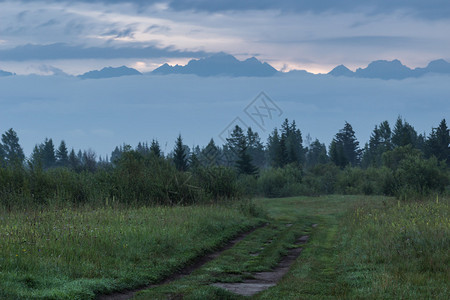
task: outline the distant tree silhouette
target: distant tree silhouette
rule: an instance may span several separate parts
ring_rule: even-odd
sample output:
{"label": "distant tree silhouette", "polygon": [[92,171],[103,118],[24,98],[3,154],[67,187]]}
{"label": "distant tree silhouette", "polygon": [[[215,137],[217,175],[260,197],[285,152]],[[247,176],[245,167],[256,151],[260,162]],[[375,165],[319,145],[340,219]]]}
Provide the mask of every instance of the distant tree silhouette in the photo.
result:
{"label": "distant tree silhouette", "polygon": [[79,171],[81,167],[81,162],[78,157],[75,153],[75,149],[74,151],[73,147],[69,155],[68,160],[68,165],[71,169],[75,171]]}
{"label": "distant tree silhouette", "polygon": [[155,156],[157,157],[161,157],[162,155],[161,151],[160,146],[157,140],[153,139],[151,144],[150,147],[150,153]]}
{"label": "distant tree silhouette", "polygon": [[411,145],[416,148],[417,146],[417,138],[418,138],[416,130],[407,122],[405,121],[399,116],[394,127],[392,137],[392,143],[394,147],[404,146],[409,145]]}
{"label": "distant tree silhouette", "polygon": [[187,171],[188,167],[188,158],[186,153],[186,149],[183,144],[181,134],[179,134],[178,138],[177,138],[174,150],[173,162],[174,161],[176,169],[180,171]]}
{"label": "distant tree silhouette", "polygon": [[253,165],[252,158],[248,152],[248,141],[241,128],[237,125],[236,125],[230,136],[227,140],[228,147],[233,151],[236,157],[235,164],[236,170],[237,168],[238,173],[243,174],[255,175],[258,171],[258,168]]}
{"label": "distant tree silhouette", "polygon": [[46,138],[41,149],[41,156],[42,160],[43,168],[46,169],[53,167],[56,165],[56,161],[55,150],[53,142],[51,138],[49,139]]}
{"label": "distant tree silhouette", "polygon": [[294,163],[301,166],[304,163],[306,150],[302,146],[303,141],[301,131],[297,128],[294,120],[290,125],[288,119],[285,119],[281,127],[280,133],[275,127],[274,131],[269,136],[267,145],[268,149],[268,154],[272,167],[283,167],[288,164]]}
{"label": "distant tree silhouette", "polygon": [[317,138],[315,141],[311,143],[306,155],[305,165],[309,168],[316,166],[318,164],[324,164],[328,162],[327,150],[325,144],[320,143],[320,142]]}
{"label": "distant tree silhouette", "polygon": [[368,143],[365,148],[363,156],[363,163],[364,167],[372,166],[374,167],[378,167],[382,165],[382,155],[386,152],[392,150],[391,131],[388,121],[384,121],[378,126],[376,125],[372,133]]}
{"label": "distant tree silhouette", "polygon": [[69,164],[68,150],[66,144],[64,140],[62,140],[56,152],[56,156],[55,154],[56,160],[56,165],[59,166],[63,167],[67,167]]}
{"label": "distant tree silhouette", "polygon": [[247,133],[246,137],[248,145],[248,152],[252,159],[253,164],[259,167],[264,167],[265,163],[265,150],[258,133],[254,131],[253,131],[251,127],[247,128]]}
{"label": "distant tree silhouette", "polygon": [[360,161],[361,151],[359,147],[359,143],[356,138],[355,133],[351,125],[346,121],[344,128],[339,131],[335,136],[332,141],[330,145],[330,158],[337,166],[344,167],[348,164],[354,166],[358,165]]}
{"label": "distant tree silhouette", "polygon": [[435,156],[439,160],[446,160],[447,164],[450,165],[450,131],[446,124],[446,120],[443,119],[437,128],[433,128],[431,133],[426,143],[426,154],[428,157]]}
{"label": "distant tree silhouette", "polygon": [[24,161],[25,157],[23,150],[19,143],[19,139],[16,132],[11,128],[3,134],[1,138],[2,143],[0,143],[0,163],[1,163],[7,166],[13,167],[21,167]]}
{"label": "distant tree silhouette", "polygon": [[285,140],[282,141],[277,128],[275,128],[268,138],[267,148],[269,160],[270,160],[270,165],[273,167],[281,167],[285,165],[286,163],[287,153],[285,145]]}

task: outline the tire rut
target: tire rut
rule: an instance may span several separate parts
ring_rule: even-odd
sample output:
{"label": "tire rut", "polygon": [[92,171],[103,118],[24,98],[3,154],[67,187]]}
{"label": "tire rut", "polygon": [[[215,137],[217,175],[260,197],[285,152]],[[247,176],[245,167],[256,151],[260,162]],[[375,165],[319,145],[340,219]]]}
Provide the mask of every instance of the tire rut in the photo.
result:
{"label": "tire rut", "polygon": [[[283,257],[276,267],[272,270],[267,272],[261,272],[253,273],[253,279],[244,280],[243,282],[233,283],[214,283],[213,286],[225,289],[233,293],[245,296],[251,296],[276,285],[279,280],[288,272],[291,266],[302,252],[303,248],[301,247],[297,247],[289,250],[287,255]],[[300,246],[306,244],[309,239],[309,235],[303,235],[296,240],[295,245]],[[317,227],[317,224],[312,224],[313,228]]]}
{"label": "tire rut", "polygon": [[190,264],[182,268],[182,269],[159,282],[154,284],[150,284],[133,289],[131,289],[115,292],[108,294],[101,294],[96,297],[97,300],[121,300],[130,299],[138,292],[148,289],[163,285],[182,278],[189,275],[193,272],[201,267],[205,264],[221,255],[225,251],[233,247],[234,246],[246,237],[258,229],[265,227],[270,223],[265,223],[261,225],[256,227],[255,227],[250,230],[240,234],[230,241],[226,243],[223,247],[218,250],[204,256],[199,257]]}

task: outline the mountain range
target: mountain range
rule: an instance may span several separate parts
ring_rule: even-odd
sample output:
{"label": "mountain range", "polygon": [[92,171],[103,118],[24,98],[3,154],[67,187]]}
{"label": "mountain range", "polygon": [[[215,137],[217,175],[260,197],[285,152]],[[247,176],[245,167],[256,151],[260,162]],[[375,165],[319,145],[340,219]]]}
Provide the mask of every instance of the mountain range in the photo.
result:
{"label": "mountain range", "polygon": [[[205,58],[191,60],[184,66],[180,65],[170,66],[167,62],[151,72],[143,74],[150,75],[189,74],[203,77],[216,76],[239,77],[267,77],[277,75],[307,74],[314,75],[303,70],[294,70],[287,73],[279,72],[268,63],[260,61],[254,57],[241,61],[231,55],[223,53],[219,53]],[[355,72],[343,65],[339,65],[325,75],[360,78],[375,78],[387,80],[392,79],[416,78],[428,74],[450,74],[450,63],[442,59],[432,61],[424,68],[418,68],[412,69],[402,64],[399,60],[396,59],[391,61],[383,60],[372,61],[366,68],[358,68]],[[100,70],[92,70],[76,77],[83,79],[96,79],[135,75],[144,75],[135,69],[124,66],[119,67],[106,67]],[[0,70],[0,77],[5,76],[11,76],[16,74],[9,72]]]}
{"label": "mountain range", "polygon": [[171,66],[166,63],[150,73],[159,75],[178,74],[193,74],[204,77],[209,76],[219,76],[240,77],[244,76],[251,77],[265,77],[274,75],[279,72],[266,62],[263,63],[254,57],[249,58],[243,61],[237,59],[231,55],[223,53],[219,53],[208,57],[196,60],[190,60],[187,65],[183,66],[177,65]]}
{"label": "mountain range", "polygon": [[100,70],[93,70],[77,76],[78,77],[82,79],[92,79],[109,78],[125,76],[136,75],[142,75],[142,73],[133,68],[129,68],[125,66],[115,68],[113,67],[106,67]]}
{"label": "mountain range", "polygon": [[9,72],[1,70],[0,71],[0,77],[11,76],[16,74]]}
{"label": "mountain range", "polygon": [[327,74],[334,76],[341,76],[363,78],[375,78],[388,80],[391,79],[401,79],[419,77],[429,73],[440,74],[450,74],[450,63],[442,59],[431,61],[426,68],[418,68],[412,69],[404,65],[397,59],[392,61],[380,60],[372,62],[365,68],[359,68],[354,72],[343,65],[339,65]]}

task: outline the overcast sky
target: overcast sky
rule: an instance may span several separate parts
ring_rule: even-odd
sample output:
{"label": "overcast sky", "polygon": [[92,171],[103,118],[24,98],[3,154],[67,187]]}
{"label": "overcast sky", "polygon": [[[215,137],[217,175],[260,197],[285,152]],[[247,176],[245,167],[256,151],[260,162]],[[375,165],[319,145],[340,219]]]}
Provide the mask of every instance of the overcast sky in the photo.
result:
{"label": "overcast sky", "polygon": [[60,70],[74,75],[107,66],[127,65],[148,72],[163,63],[184,63],[191,59],[222,51],[242,59],[254,56],[271,64],[279,70],[304,69],[313,72],[327,72],[337,65],[344,64],[352,69],[366,66],[369,62],[379,59],[399,59],[410,67],[423,67],[431,60],[441,58],[450,61],[450,0],[340,0],[280,0],[276,1],[266,0],[183,0],[161,1],[145,0],[74,1],[62,0],[34,1],[0,1],[0,69],[23,74],[31,73],[50,74]]}

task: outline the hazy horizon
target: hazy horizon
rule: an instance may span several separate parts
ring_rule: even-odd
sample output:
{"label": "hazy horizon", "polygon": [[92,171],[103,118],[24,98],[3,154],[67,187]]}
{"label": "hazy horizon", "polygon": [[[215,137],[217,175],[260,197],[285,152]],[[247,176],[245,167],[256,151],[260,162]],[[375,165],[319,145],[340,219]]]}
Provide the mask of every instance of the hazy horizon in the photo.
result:
{"label": "hazy horizon", "polygon": [[[392,126],[399,115],[415,127],[418,133],[430,133],[432,127],[436,127],[442,119],[448,117],[450,87],[447,83],[450,76],[426,76],[421,78],[398,80],[389,80],[350,78],[298,74],[293,76],[278,76],[265,78],[247,77],[234,78],[224,77],[200,77],[191,75],[133,76],[93,80],[82,80],[72,77],[48,76],[17,76],[0,78],[2,107],[0,131],[4,132],[11,127],[17,131],[22,145],[28,156],[36,143],[42,143],[46,137],[51,138],[57,146],[63,138],[71,149],[92,149],[103,157],[110,154],[114,147],[126,143],[134,146],[138,143],[157,139],[165,153],[171,152],[176,136],[181,133],[185,144],[191,147],[195,145],[205,146],[211,137],[219,144],[223,143],[219,135],[237,117],[260,134],[264,143],[274,127],[279,127],[285,118],[296,121],[305,141],[308,133],[313,139],[317,138],[328,146],[334,136],[347,120],[353,127],[362,148],[367,141],[375,125],[387,119]],[[261,91],[265,92],[282,111],[281,116],[273,116],[272,120],[266,119],[265,132],[243,111]]]}

